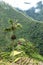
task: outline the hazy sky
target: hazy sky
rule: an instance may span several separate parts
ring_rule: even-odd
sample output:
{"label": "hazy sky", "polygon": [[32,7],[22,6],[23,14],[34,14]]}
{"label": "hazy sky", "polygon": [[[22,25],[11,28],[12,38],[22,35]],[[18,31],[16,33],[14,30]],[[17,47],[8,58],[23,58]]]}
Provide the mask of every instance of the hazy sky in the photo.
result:
{"label": "hazy sky", "polygon": [[[7,3],[8,3],[14,7],[18,7],[23,10],[25,10],[33,6],[39,1],[43,1],[43,0],[2,0],[5,1]],[[28,2],[27,3],[27,4],[24,3],[24,2]],[[28,3],[30,3],[32,4],[29,4]]]}

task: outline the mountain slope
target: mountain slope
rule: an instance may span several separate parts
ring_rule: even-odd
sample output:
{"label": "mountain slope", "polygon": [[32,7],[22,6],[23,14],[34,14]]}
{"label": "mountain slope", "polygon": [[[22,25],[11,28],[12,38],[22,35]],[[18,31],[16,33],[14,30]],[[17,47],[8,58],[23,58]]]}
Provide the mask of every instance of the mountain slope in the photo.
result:
{"label": "mountain slope", "polygon": [[28,10],[25,11],[26,14],[34,19],[39,21],[43,21],[43,6],[42,1],[39,1],[36,5],[36,7],[33,7]]}
{"label": "mountain slope", "polygon": [[[43,55],[43,22],[38,22],[38,21],[34,20],[31,18],[30,17],[29,18],[23,14],[17,11],[16,9],[14,9],[12,7],[7,4],[4,3],[4,4],[0,4],[0,50],[3,50],[4,51],[6,49],[6,46],[8,46],[11,41],[10,41],[9,36],[7,36],[7,39],[5,38],[5,35],[4,35],[5,33],[3,31],[4,28],[9,26],[9,22],[8,23],[9,19],[12,19],[13,21],[18,20],[18,23],[21,23],[23,27],[22,27],[21,31],[19,31],[16,33],[17,38],[24,38],[30,41],[31,42],[35,43],[35,45],[38,50],[38,51],[40,54]],[[3,6],[5,6],[3,7]],[[3,47],[4,46],[4,47]],[[2,48],[3,47],[3,48]]]}
{"label": "mountain slope", "polygon": [[25,11],[18,9],[20,8],[16,8],[17,10],[21,12],[26,14],[26,17],[28,15],[29,16],[36,20],[41,21],[43,21],[43,2],[41,1],[37,2],[37,3],[35,7],[34,6],[27,10],[23,10]]}

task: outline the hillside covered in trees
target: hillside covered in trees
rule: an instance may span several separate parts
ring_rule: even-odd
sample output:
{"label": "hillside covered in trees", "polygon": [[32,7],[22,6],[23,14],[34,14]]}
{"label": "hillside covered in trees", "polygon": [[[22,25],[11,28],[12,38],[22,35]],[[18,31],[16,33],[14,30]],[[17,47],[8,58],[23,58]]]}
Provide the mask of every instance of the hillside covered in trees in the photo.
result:
{"label": "hillside covered in trees", "polygon": [[42,1],[39,1],[36,5],[36,7],[33,7],[23,12],[27,13],[26,14],[34,19],[39,21],[43,21],[43,5]]}
{"label": "hillside covered in trees", "polygon": [[[26,57],[29,57],[35,59],[35,61],[37,63],[37,61],[36,60],[38,60],[38,61],[43,61],[43,22],[41,21],[41,22],[37,21],[33,19],[31,17],[29,17],[15,9],[15,8],[13,8],[7,4],[4,3],[4,2],[0,2],[0,60],[2,60],[3,59],[4,62],[5,60],[9,62],[10,61],[10,62],[13,62],[15,60],[15,62],[17,62],[18,63],[19,61],[17,62],[17,60],[14,59],[18,57],[21,59],[21,57],[23,57],[25,61],[25,58],[26,58],[26,61],[27,63],[26,64],[24,64],[26,62],[24,61],[23,65],[26,65],[27,64],[28,65],[29,62],[27,62],[27,59],[30,60],[27,58]],[[18,56],[15,56],[15,54],[14,53],[18,53],[16,55],[18,55]],[[14,50],[16,50],[15,52]],[[18,50],[19,52],[17,52]],[[21,56],[20,58],[19,56]],[[14,54],[14,55],[13,55]],[[25,58],[24,58],[25,57]],[[31,59],[30,59],[31,60]],[[22,60],[23,61],[23,60]],[[1,61],[2,62],[2,61]],[[4,64],[3,64],[4,65]],[[6,64],[5,64],[6,65]]]}

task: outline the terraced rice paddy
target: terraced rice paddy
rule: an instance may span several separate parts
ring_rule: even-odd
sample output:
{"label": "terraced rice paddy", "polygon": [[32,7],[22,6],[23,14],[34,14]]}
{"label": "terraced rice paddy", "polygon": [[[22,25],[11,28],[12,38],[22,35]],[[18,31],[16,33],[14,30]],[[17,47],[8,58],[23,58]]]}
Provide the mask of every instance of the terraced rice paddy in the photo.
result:
{"label": "terraced rice paddy", "polygon": [[40,61],[40,62],[34,59],[29,58],[25,57],[27,58],[22,57],[22,58],[15,62],[19,65],[43,65],[43,62]]}

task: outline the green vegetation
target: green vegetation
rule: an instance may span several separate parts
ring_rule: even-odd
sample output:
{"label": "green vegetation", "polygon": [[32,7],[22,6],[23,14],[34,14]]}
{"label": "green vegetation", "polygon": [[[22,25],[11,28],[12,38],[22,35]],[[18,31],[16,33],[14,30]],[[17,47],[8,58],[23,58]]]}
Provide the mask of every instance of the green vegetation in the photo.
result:
{"label": "green vegetation", "polygon": [[[19,12],[15,9],[14,9],[10,6],[7,4],[4,3],[0,4],[0,62],[9,62],[9,64],[7,65],[10,65],[10,63],[15,62],[16,62],[20,59],[22,58],[20,57],[23,57],[25,61],[25,57],[27,62],[27,56],[29,60],[29,57],[31,61],[32,58],[39,61],[43,61],[43,22],[41,22],[34,20],[33,19],[29,17],[29,18],[23,14]],[[28,61],[26,64],[28,65]],[[23,65],[25,62],[24,60],[24,62]],[[16,55],[15,53],[16,51]],[[3,63],[2,65],[4,65]]]}
{"label": "green vegetation", "polygon": [[[39,1],[36,5],[38,6],[34,7],[33,7],[26,11],[25,12],[26,14],[34,19],[39,21],[43,21],[43,6],[42,1]],[[38,11],[37,12],[37,10],[38,10]]]}

